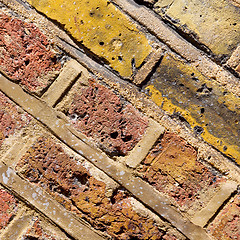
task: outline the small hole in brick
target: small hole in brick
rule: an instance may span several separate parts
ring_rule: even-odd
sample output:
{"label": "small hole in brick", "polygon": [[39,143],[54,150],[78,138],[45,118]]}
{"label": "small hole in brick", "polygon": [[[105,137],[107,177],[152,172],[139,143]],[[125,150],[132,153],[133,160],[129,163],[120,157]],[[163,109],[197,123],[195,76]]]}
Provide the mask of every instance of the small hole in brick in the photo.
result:
{"label": "small hole in brick", "polygon": [[102,47],[104,44],[104,42],[99,42],[99,43]]}
{"label": "small hole in brick", "polygon": [[29,60],[26,60],[25,63],[26,67],[30,62]]}
{"label": "small hole in brick", "polygon": [[225,145],[223,148],[223,151],[226,151],[227,149],[227,147]]}
{"label": "small hole in brick", "polygon": [[112,60],[115,60],[114,56],[113,58],[112,56]]}
{"label": "small hole in brick", "polygon": [[110,134],[110,137],[114,139],[116,139],[118,136],[118,132],[114,132]]}
{"label": "small hole in brick", "polygon": [[205,111],[205,109],[203,108],[200,109],[201,114],[203,114]]}
{"label": "small hole in brick", "polygon": [[75,175],[75,177],[79,183],[80,182],[82,185],[86,185],[88,181],[88,177],[89,177],[86,173],[81,175],[79,174],[80,175]]}
{"label": "small hole in brick", "polygon": [[124,143],[125,142],[127,142],[131,140],[132,139],[132,135],[130,135],[123,138]]}
{"label": "small hole in brick", "polygon": [[118,56],[118,60],[121,61],[124,59],[120,56]]}

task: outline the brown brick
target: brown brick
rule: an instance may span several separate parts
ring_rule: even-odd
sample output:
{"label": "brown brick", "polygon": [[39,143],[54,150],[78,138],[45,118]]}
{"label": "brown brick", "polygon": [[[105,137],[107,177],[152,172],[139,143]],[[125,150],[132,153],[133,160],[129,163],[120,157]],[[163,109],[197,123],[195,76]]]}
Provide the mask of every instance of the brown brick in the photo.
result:
{"label": "brown brick", "polygon": [[147,119],[139,114],[139,112],[134,109],[132,105],[126,104],[112,91],[105,87],[93,81],[95,80],[89,80],[89,87],[84,88],[79,92],[75,93],[72,103],[67,113],[70,117],[71,121],[78,130],[97,141],[102,149],[112,155],[125,155],[128,151],[132,149],[141,138],[144,133],[148,123]]}
{"label": "brown brick", "polygon": [[11,17],[0,12],[0,67],[12,80],[20,82],[20,84],[30,91],[38,93],[48,86],[56,75],[55,71],[60,69],[60,65],[57,60],[56,54],[51,50],[51,46],[45,35],[33,24],[24,22],[16,18]]}
{"label": "brown brick", "polygon": [[98,180],[81,164],[72,157],[67,154],[60,145],[56,144],[51,140],[47,138],[40,138],[28,151],[18,164],[17,168],[22,174],[26,178],[30,181],[42,187],[67,209],[73,211],[80,217],[86,220],[96,229],[106,232],[116,239],[130,239],[134,238],[141,239],[160,239],[165,233],[162,229],[158,228],[154,220],[141,215],[134,210],[131,204],[131,200],[126,191],[122,189],[118,189],[114,191],[111,197],[106,197],[106,184]]}
{"label": "brown brick", "polygon": [[30,122],[31,118],[27,113],[23,113],[21,109],[18,107],[8,98],[1,92],[0,93],[0,146],[1,146],[5,138],[7,138],[12,134],[14,134],[14,131],[21,128],[26,125]]}
{"label": "brown brick", "polygon": [[237,195],[232,202],[227,205],[219,214],[216,218],[210,225],[208,228],[208,230],[215,238],[219,240],[232,239],[236,239],[236,240],[240,239],[240,195]]}
{"label": "brown brick", "polygon": [[2,229],[7,226],[7,225],[12,219],[13,218],[17,211],[18,206],[18,202],[13,195],[4,190],[0,188],[0,229]]}
{"label": "brown brick", "polygon": [[189,207],[193,201],[199,197],[199,192],[207,188],[216,187],[221,180],[218,176],[214,176],[204,165],[197,160],[197,151],[180,137],[172,133],[166,132],[155,147],[148,155],[144,161],[141,171],[143,174],[143,178],[161,192],[162,192],[174,199],[179,206],[185,206]]}

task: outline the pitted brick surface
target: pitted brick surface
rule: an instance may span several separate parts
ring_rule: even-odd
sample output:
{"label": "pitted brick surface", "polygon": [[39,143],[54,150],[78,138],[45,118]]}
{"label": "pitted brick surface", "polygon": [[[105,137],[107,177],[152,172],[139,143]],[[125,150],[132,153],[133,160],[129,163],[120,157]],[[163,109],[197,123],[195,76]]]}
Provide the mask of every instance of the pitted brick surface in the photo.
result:
{"label": "pitted brick surface", "polygon": [[12,219],[16,213],[18,206],[18,202],[13,195],[2,189],[0,189],[0,229],[1,229],[7,226],[7,225]]}
{"label": "pitted brick surface", "polygon": [[239,239],[240,235],[240,195],[238,194],[233,200],[233,201],[228,204],[219,214],[216,218],[208,228],[209,232],[217,239],[219,240],[232,239]]}
{"label": "pitted brick surface", "polygon": [[[22,86],[32,92],[38,92],[45,88],[56,74],[54,71],[60,69],[60,65],[57,61],[56,54],[51,50],[51,46],[48,40],[34,24],[24,22],[16,18],[11,17],[0,12],[0,68],[8,74],[10,78],[16,81],[19,81]],[[44,76],[52,71],[52,76],[45,77]]]}
{"label": "pitted brick surface", "polygon": [[160,239],[165,235],[165,231],[159,229],[153,220],[140,215],[133,210],[129,196],[124,190],[116,190],[113,194],[111,198],[106,197],[106,186],[104,182],[98,180],[92,176],[86,168],[64,152],[62,148],[51,140],[44,138],[40,138],[28,151],[18,164],[17,169],[30,181],[42,187],[67,209],[74,212],[84,219],[91,223],[94,228],[108,233],[116,239]]}
{"label": "pitted brick surface", "polygon": [[175,199],[175,200],[179,206],[185,206],[189,207],[193,201],[199,197],[199,192],[204,189],[217,187],[222,178],[213,175],[203,164],[197,161],[197,151],[182,139],[173,133],[165,133],[162,139],[148,155],[144,161],[142,171],[144,173],[143,178],[156,188],[158,190],[165,193],[169,196]]}
{"label": "pitted brick surface", "polygon": [[24,113],[8,98],[1,92],[0,93],[0,147],[5,139],[7,138],[12,134],[14,134],[14,131],[21,128],[21,127],[26,126],[29,122],[31,118],[28,114]]}
{"label": "pitted brick surface", "polygon": [[92,80],[90,82],[90,86],[84,89],[79,93],[75,93],[70,109],[67,111],[74,126],[88,136],[91,137],[98,142],[103,149],[112,155],[124,155],[136,145],[143,135],[148,124],[148,121],[146,117],[142,117],[139,112],[134,109],[132,105],[128,104],[124,104],[122,100],[113,92],[106,87],[96,83]]}

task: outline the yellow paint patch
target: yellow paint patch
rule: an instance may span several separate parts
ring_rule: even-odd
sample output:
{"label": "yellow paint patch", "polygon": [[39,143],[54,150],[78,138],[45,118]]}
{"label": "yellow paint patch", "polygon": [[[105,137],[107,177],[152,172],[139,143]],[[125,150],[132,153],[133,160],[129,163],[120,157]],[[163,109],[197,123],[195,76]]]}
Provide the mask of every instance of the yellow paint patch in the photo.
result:
{"label": "yellow paint patch", "polygon": [[64,26],[65,30],[69,33],[79,42],[85,47],[101,58],[115,70],[119,72],[124,77],[130,77],[133,73],[132,68],[132,64],[135,64],[135,67],[139,67],[146,57],[148,56],[152,49],[145,35],[137,29],[137,26],[128,19],[123,13],[107,0],[96,0],[94,1],[88,0],[26,0],[39,11],[45,14],[50,18],[57,21]]}
{"label": "yellow paint patch", "polygon": [[193,128],[197,126],[201,127],[204,131],[201,135],[203,139],[227,155],[235,159],[237,163],[240,163],[240,154],[239,137],[240,133],[239,124],[240,103],[238,98],[223,89],[217,83],[210,81],[199,73],[196,69],[180,61],[175,59],[171,56],[165,56],[153,79],[151,84],[145,88],[149,90],[152,100],[170,115],[177,113],[181,114]]}

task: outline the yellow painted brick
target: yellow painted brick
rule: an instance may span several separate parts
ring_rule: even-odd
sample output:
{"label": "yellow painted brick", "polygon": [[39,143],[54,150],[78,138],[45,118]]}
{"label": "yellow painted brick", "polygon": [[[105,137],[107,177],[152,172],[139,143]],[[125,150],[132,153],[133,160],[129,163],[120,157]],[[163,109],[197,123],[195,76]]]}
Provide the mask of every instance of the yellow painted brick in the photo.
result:
{"label": "yellow painted brick", "polygon": [[26,0],[39,11],[45,14],[50,18],[57,21],[64,26],[65,30],[71,34],[75,39],[101,58],[124,77],[130,77],[132,73],[132,62],[134,61],[136,67],[139,67],[146,57],[148,56],[152,49],[146,37],[142,32],[138,30],[136,25],[125,15],[117,8],[113,4],[106,0],[97,0],[95,1],[85,0]]}
{"label": "yellow painted brick", "polygon": [[177,60],[170,56],[165,56],[160,66],[157,70],[157,76],[155,73],[155,80],[146,88],[150,90],[151,97],[161,108],[170,114],[179,113],[185,118],[192,128],[198,126],[202,127],[204,131],[201,135],[203,139],[215,147],[229,156],[234,158],[238,164],[240,161],[240,148],[239,144],[240,130],[239,126],[240,112],[240,100],[232,94],[224,89],[215,82],[209,80],[202,75],[194,68]]}

